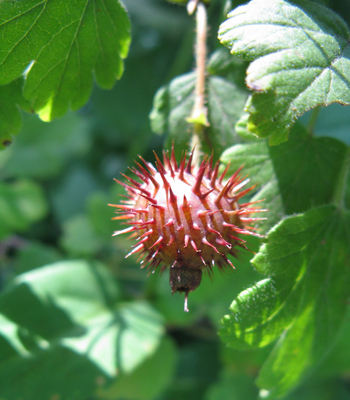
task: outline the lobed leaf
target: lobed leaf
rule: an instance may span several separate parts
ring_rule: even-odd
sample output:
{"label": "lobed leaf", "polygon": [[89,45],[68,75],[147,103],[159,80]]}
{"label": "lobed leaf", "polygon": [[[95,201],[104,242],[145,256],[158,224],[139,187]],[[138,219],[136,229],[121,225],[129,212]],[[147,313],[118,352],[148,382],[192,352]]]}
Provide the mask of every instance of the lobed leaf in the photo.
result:
{"label": "lobed leaf", "polygon": [[322,358],[334,341],[343,322],[346,309],[346,300],[349,293],[349,271],[348,244],[350,240],[350,214],[331,205],[325,205],[310,210],[305,213],[284,219],[269,232],[266,242],[252,261],[256,268],[270,277],[242,293],[231,305],[232,314],[224,317],[222,321],[223,327],[220,333],[223,340],[231,347],[248,347],[265,346],[280,337],[273,350],[261,370],[257,382],[262,389],[261,396],[270,399],[278,398],[286,394],[300,379],[306,372]]}
{"label": "lobed leaf", "polygon": [[287,140],[289,132],[297,118],[308,110],[321,105],[326,106],[335,102],[350,105],[350,34],[346,23],[331,10],[323,6],[307,0],[299,0],[295,2],[283,0],[252,0],[247,5],[241,6],[231,12],[226,20],[221,26],[219,32],[219,40],[230,49],[232,53],[247,60],[253,60],[248,69],[246,81],[248,87],[256,92],[249,99],[245,108],[250,114],[248,129],[260,137],[270,137],[270,144],[276,145]]}
{"label": "lobed leaf", "polygon": [[130,42],[130,23],[125,10],[119,0],[96,0],[92,1],[82,0],[67,1],[63,0],[27,0],[19,2],[1,2],[0,15],[0,35],[3,39],[0,51],[0,84],[4,85],[13,81],[26,71],[26,80],[24,88],[24,97],[33,102],[33,108],[45,122],[63,116],[69,108],[76,110],[86,103],[91,93],[94,75],[98,84],[105,88],[111,88],[116,80],[121,77],[123,70],[123,60],[127,55]]}

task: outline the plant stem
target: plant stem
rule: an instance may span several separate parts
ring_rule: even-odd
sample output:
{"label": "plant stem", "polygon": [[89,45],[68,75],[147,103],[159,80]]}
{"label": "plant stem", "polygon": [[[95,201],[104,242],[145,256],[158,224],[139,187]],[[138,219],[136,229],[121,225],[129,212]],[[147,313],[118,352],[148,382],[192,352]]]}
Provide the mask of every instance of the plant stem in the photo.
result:
{"label": "plant stem", "polygon": [[312,135],[314,130],[318,115],[321,108],[321,106],[317,106],[319,107],[314,108],[312,112],[309,120],[307,124],[307,130],[310,136],[311,135]]}
{"label": "plant stem", "polygon": [[191,148],[195,147],[193,158],[195,165],[197,164],[200,154],[201,144],[201,137],[203,134],[204,128],[209,125],[207,119],[207,109],[205,105],[205,85],[206,63],[206,52],[207,30],[207,14],[205,5],[200,0],[196,5],[196,47],[195,51],[196,63],[196,76],[195,97],[195,101],[191,116],[188,121],[193,123],[193,136],[190,144]]}
{"label": "plant stem", "polygon": [[336,205],[338,207],[342,209],[346,208],[345,207],[344,197],[346,192],[347,185],[350,172],[350,146],[348,146],[346,155],[345,156],[343,164],[340,172],[335,190],[332,203]]}

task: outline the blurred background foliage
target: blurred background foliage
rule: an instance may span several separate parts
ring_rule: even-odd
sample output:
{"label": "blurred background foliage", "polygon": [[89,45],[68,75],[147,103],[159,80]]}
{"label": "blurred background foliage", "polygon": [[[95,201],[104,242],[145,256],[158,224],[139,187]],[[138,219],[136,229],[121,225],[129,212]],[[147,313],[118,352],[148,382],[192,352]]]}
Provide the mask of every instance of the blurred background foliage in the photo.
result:
{"label": "blurred background foliage", "polygon": [[[150,161],[155,160],[152,151],[162,152],[164,142],[167,148],[177,133],[179,116],[169,116],[164,109],[152,110],[151,119],[155,132],[160,123],[167,127],[167,137],[152,133],[149,118],[155,93],[162,86],[158,101],[170,101],[172,94],[169,84],[173,78],[193,70],[194,20],[187,15],[185,7],[158,0],[123,0],[132,22],[132,43],[122,79],[109,92],[95,86],[91,99],[81,110],[49,123],[42,122],[36,115],[23,114],[23,128],[12,145],[0,153],[0,334],[0,398],[8,400],[22,399],[49,400],[179,400],[256,399],[258,392],[253,381],[271,348],[242,352],[226,348],[217,335],[220,320],[236,295],[262,278],[251,266],[249,252],[235,262],[236,271],[221,275],[216,273],[213,283],[206,275],[200,288],[189,296],[190,313],[183,313],[183,297],[171,294],[167,273],[148,276],[132,258],[124,259],[131,244],[123,237],[111,238],[112,232],[118,229],[118,223],[110,220],[114,214],[107,204],[117,202],[122,189],[113,182],[113,178],[126,171],[138,154]],[[347,350],[348,325],[316,375],[287,399],[350,399],[350,354]],[[210,33],[208,47],[210,51],[209,73],[213,74],[212,93],[219,89],[220,76],[237,85],[236,109],[242,110],[247,95],[243,83],[245,64],[238,60],[224,63],[226,52],[217,41],[216,32],[227,11],[243,2],[212,0],[209,10]],[[331,124],[334,137],[343,140],[349,119],[338,106],[332,106],[328,116],[318,122],[320,135]],[[244,139],[237,135],[226,141],[214,140],[218,157],[225,146]],[[184,125],[183,136],[177,136],[179,152],[187,146],[188,134]],[[251,249],[258,250],[258,240],[251,242]],[[213,132],[213,137],[223,138],[223,132]],[[234,115],[236,121],[241,115],[240,111]]]}

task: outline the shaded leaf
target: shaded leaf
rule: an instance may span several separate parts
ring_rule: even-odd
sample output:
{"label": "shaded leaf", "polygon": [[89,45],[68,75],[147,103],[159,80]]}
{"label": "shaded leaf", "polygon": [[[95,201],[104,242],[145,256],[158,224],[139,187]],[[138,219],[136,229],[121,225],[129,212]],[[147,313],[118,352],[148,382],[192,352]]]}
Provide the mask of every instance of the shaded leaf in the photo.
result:
{"label": "shaded leaf", "polygon": [[[5,399],[17,399],[21,398],[43,400],[59,398],[63,400],[79,400],[88,398],[97,388],[109,380],[108,376],[104,375],[98,367],[92,363],[87,362],[85,357],[71,350],[64,348],[55,347],[55,348],[39,351],[35,357],[19,357],[13,358],[5,363],[0,364],[0,382],[2,390],[2,397]],[[20,327],[16,326],[16,332],[22,332]]]}
{"label": "shaded leaf", "polygon": [[323,359],[321,364],[317,370],[318,375],[322,377],[332,377],[336,378],[339,374],[343,374],[350,370],[350,349],[348,343],[350,332],[350,310],[348,306],[347,314],[344,319],[344,322],[338,336],[337,337],[335,343],[330,352],[327,356]]}
{"label": "shaded leaf", "polygon": [[347,148],[343,143],[331,138],[310,136],[302,125],[296,124],[292,130],[290,140],[276,147],[270,147],[267,142],[262,140],[246,144],[240,144],[232,147],[224,152],[220,160],[225,164],[230,163],[230,171],[234,172],[238,168],[244,164],[244,171],[248,174],[252,184],[258,184],[259,192],[253,197],[252,201],[264,199],[262,207],[269,208],[268,219],[260,225],[264,229],[272,226],[279,221],[282,216],[305,211],[315,206],[328,203],[332,198],[344,160]]}
{"label": "shaded leaf", "polygon": [[232,53],[245,59],[253,61],[248,68],[246,81],[249,88],[257,92],[251,96],[247,103],[246,108],[250,115],[247,129],[261,137],[270,137],[270,143],[275,145],[287,140],[289,131],[297,118],[311,108],[321,105],[327,106],[332,103],[350,104],[350,62],[349,29],[343,20],[328,8],[307,0],[301,0],[295,3],[277,0],[267,2],[263,0],[253,0],[246,5],[240,7],[230,13],[227,20],[220,26],[219,35],[221,42],[231,49]]}
{"label": "shaded leaf", "polygon": [[85,204],[90,195],[99,188],[97,180],[92,171],[85,165],[81,163],[75,165],[71,165],[66,173],[53,189],[51,193],[53,204],[53,210],[57,219],[61,221],[66,220],[73,217],[77,214],[81,214],[85,212]]}
{"label": "shaded leaf", "polygon": [[33,107],[43,120],[48,121],[64,115],[70,106],[74,111],[85,104],[91,93],[94,74],[98,84],[105,88],[111,88],[116,80],[123,74],[123,59],[127,56],[130,40],[130,25],[126,12],[119,1],[107,0],[96,0],[92,1],[82,0],[68,3],[61,0],[50,2],[46,0],[28,0],[16,3],[2,2],[0,16],[0,35],[7,38],[2,43],[0,54],[0,84],[9,83],[18,77],[27,69],[24,97],[33,101]]}
{"label": "shaded leaf", "polygon": [[16,260],[16,271],[19,273],[23,273],[35,268],[39,267],[56,262],[62,259],[63,257],[56,248],[52,246],[46,245],[40,242],[30,242],[21,247],[18,251],[18,256]]}
{"label": "shaded leaf", "polygon": [[348,400],[349,396],[349,391],[345,381],[338,378],[334,379],[314,378],[316,379],[307,380],[298,388],[290,394],[283,398],[286,400],[336,400]]}
{"label": "shaded leaf", "polygon": [[62,228],[63,232],[60,241],[61,247],[67,252],[70,257],[90,257],[96,254],[97,251],[101,249],[102,244],[101,239],[94,229],[94,228],[87,216],[83,215],[77,215],[63,222]]}
{"label": "shaded leaf", "polygon": [[26,116],[25,121],[25,125],[20,135],[18,136],[9,150],[11,154],[4,166],[3,175],[10,177],[26,177],[44,179],[52,178],[58,175],[70,159],[74,156],[81,156],[87,153],[91,145],[91,133],[87,122],[80,116],[76,114],[70,113],[62,119],[58,121],[54,121],[49,124],[43,122],[35,116]]}
{"label": "shaded leaf", "polygon": [[186,118],[189,117],[193,108],[194,102],[195,74],[191,73],[173,79],[169,84],[159,89],[155,95],[153,106],[150,116],[151,127],[154,132],[158,134],[163,134],[167,133],[171,142],[175,137],[178,149],[186,148],[191,136],[191,124],[186,121]]}
{"label": "shaded leaf", "polygon": [[210,75],[215,75],[220,76],[233,83],[240,87],[240,89],[246,89],[244,82],[247,66],[248,68],[248,63],[239,58],[231,55],[227,48],[221,47],[213,52],[210,57],[208,61],[207,70]]}
{"label": "shaded leaf", "polygon": [[253,377],[239,372],[235,374],[231,374],[227,373],[215,384],[209,389],[205,396],[205,400],[220,400],[224,399],[237,400],[241,400],[244,393],[244,400],[255,400],[258,394],[258,390],[254,384],[254,380]]}
{"label": "shaded leaf", "polygon": [[[150,117],[152,129],[159,134],[168,133],[168,143],[172,144],[173,138],[177,144],[176,149],[181,153],[181,149],[188,147],[192,134],[192,125],[187,120],[192,111],[194,103],[195,73],[191,73],[176,78],[166,86],[159,89],[155,96],[152,110]],[[244,90],[238,89],[238,87],[231,82],[223,78],[216,76],[209,76],[207,83],[207,90],[208,94],[207,102],[209,126],[205,130],[203,144],[203,150],[210,154],[214,147],[217,155],[228,146],[240,141],[240,137],[235,133],[235,124],[242,113],[245,100],[247,96]]]}
{"label": "shaded leaf", "polygon": [[211,385],[216,382],[219,376],[220,363],[218,351],[218,342],[216,341],[194,336],[195,340],[189,341],[179,348],[177,371],[175,379],[170,387],[163,395],[165,399],[204,400],[206,392]]}
{"label": "shaded leaf", "polygon": [[6,85],[0,86],[0,149],[1,149],[11,144],[14,135],[17,135],[20,130],[22,123],[19,107],[28,111],[31,109],[30,104],[23,98],[22,91],[22,87],[24,82],[23,78],[20,78]]}
{"label": "shaded leaf", "polygon": [[0,183],[0,239],[11,233],[25,231],[33,223],[41,219],[46,215],[48,206],[42,188],[34,182],[24,180],[13,183]]}
{"label": "shaded leaf", "polygon": [[108,400],[126,399],[135,400],[152,400],[162,393],[163,391],[170,383],[175,370],[176,352],[176,347],[170,338],[164,338],[156,352],[139,367],[129,375],[121,375],[116,382],[106,389],[97,391],[98,397]]}
{"label": "shaded leaf", "polygon": [[101,192],[95,192],[88,198],[87,202],[87,206],[88,218],[97,234],[102,238],[110,242],[111,238],[111,232],[114,232],[116,229],[116,225],[112,218],[116,215],[112,207],[108,207],[107,205],[111,200],[112,196],[108,196]]}
{"label": "shaded leaf", "polygon": [[209,78],[208,89],[208,116],[210,124],[208,134],[210,147],[215,149],[217,155],[219,155],[223,149],[225,149],[230,145],[241,141],[235,130],[235,125],[242,113],[247,94],[232,83],[220,77],[213,76]]}

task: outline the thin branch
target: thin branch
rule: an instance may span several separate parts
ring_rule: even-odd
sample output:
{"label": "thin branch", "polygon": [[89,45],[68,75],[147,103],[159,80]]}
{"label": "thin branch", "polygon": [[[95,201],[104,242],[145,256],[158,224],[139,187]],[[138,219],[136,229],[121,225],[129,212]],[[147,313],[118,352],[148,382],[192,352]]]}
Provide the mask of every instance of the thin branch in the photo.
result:
{"label": "thin branch", "polygon": [[200,155],[201,139],[205,127],[209,125],[207,118],[207,109],[205,105],[205,92],[206,58],[207,25],[207,13],[205,5],[200,1],[194,0],[190,2],[196,6],[196,48],[195,52],[196,62],[196,76],[195,97],[195,101],[191,116],[186,120],[193,123],[193,135],[191,143],[191,148],[195,147],[193,158],[196,165]]}

